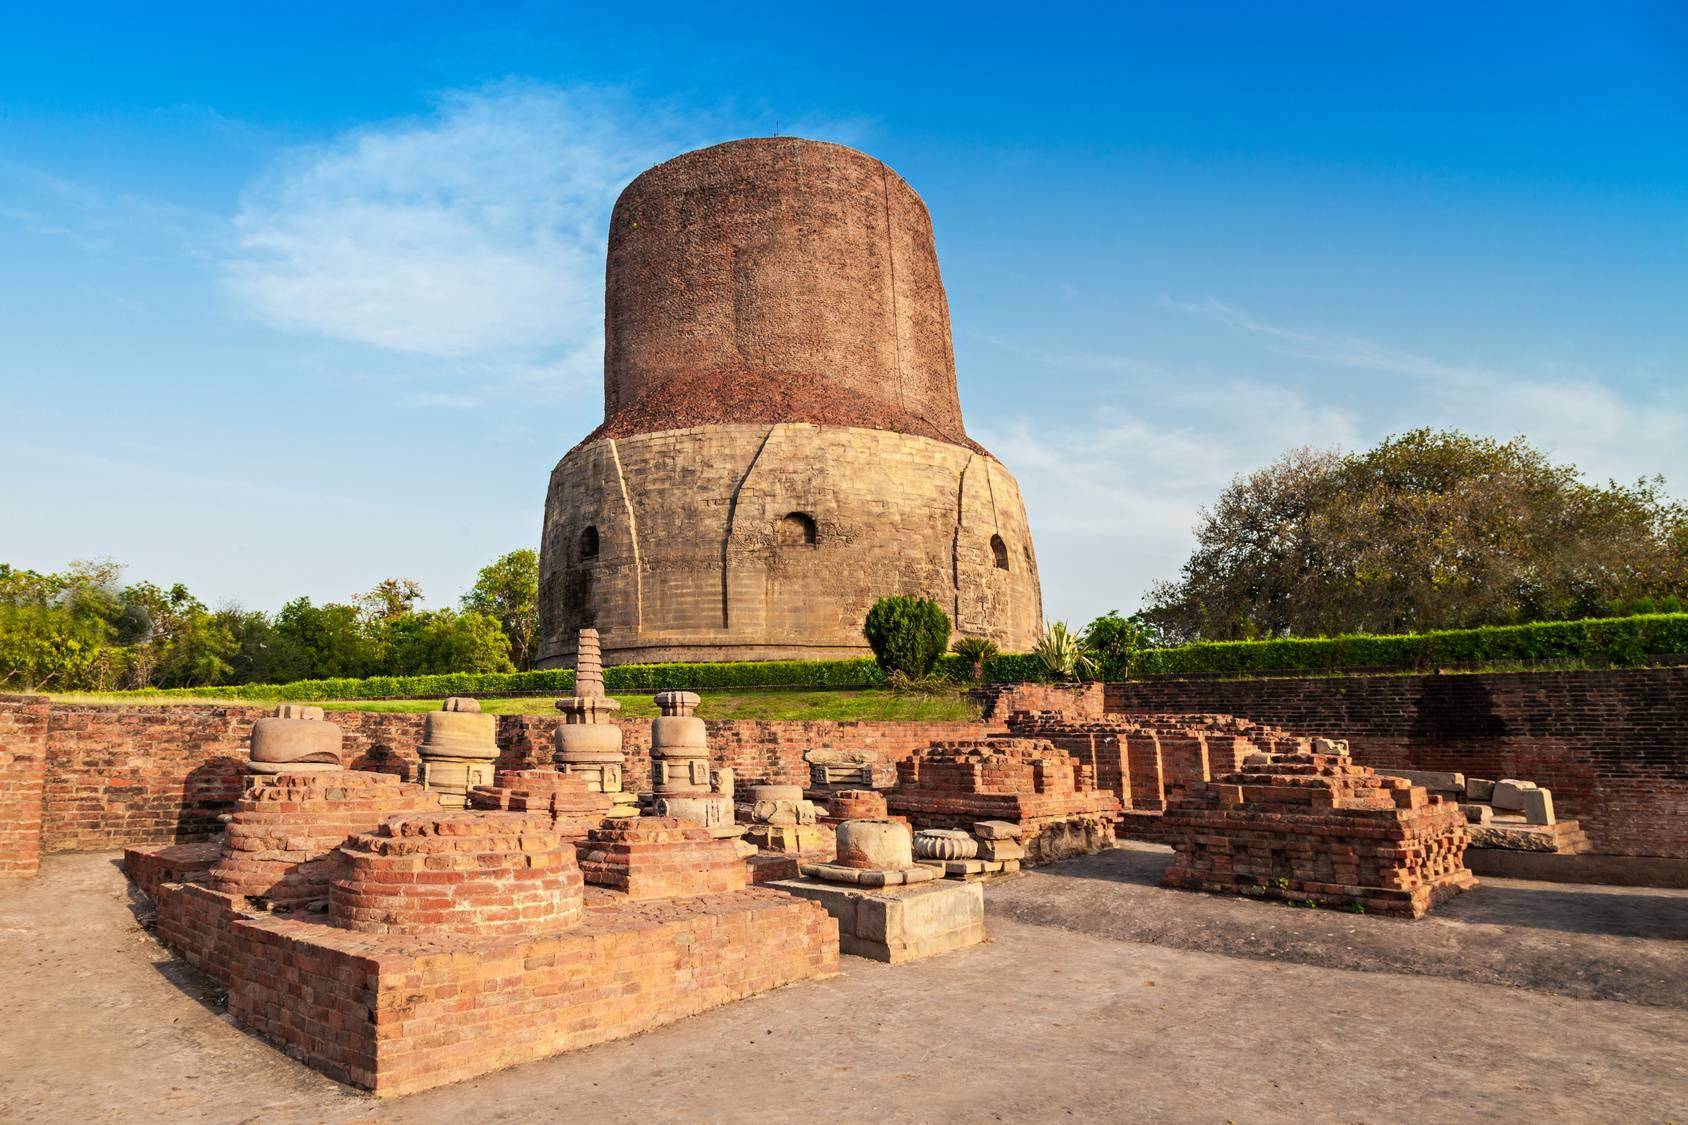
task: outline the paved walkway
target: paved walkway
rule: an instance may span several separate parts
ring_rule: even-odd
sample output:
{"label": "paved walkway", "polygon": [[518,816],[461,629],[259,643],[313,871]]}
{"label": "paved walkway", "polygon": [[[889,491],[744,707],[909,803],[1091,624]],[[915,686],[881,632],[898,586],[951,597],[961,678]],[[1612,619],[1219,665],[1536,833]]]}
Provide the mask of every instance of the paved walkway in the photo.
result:
{"label": "paved walkway", "polygon": [[[896,969],[847,957],[841,977],[757,997],[644,1035],[393,1102],[378,1102],[333,1084],[231,1026],[201,1003],[205,982],[169,958],[131,919],[125,886],[109,855],[52,857],[34,882],[0,888],[0,1119],[21,1121],[524,1122],[564,1119],[595,1122],[1314,1121],[1688,1121],[1688,1012],[1433,977],[1321,968],[1281,958],[1240,957],[1119,940],[1094,913],[1133,901],[1166,919],[1222,901],[1158,890],[1063,864],[992,888],[991,944]],[[1259,913],[1254,931],[1273,941],[1279,926],[1308,912],[1229,901]],[[1383,919],[1347,918],[1360,934],[1382,926],[1407,942],[1438,931]],[[1038,923],[1022,920],[1053,896],[1073,906]]]}

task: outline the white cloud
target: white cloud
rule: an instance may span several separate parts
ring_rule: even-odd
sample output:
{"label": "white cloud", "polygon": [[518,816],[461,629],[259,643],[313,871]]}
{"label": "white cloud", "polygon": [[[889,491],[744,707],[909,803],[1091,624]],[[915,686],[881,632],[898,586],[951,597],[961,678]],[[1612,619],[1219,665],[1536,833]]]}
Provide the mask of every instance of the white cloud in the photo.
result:
{"label": "white cloud", "polygon": [[1688,382],[1679,379],[1673,389],[1647,395],[1626,391],[1611,373],[1527,373],[1454,362],[1392,348],[1355,337],[1299,331],[1281,327],[1210,298],[1199,302],[1168,301],[1172,307],[1216,320],[1265,343],[1267,350],[1338,367],[1396,374],[1411,381],[1405,392],[1378,394],[1363,411],[1368,442],[1417,425],[1452,426],[1502,439],[1521,434],[1558,461],[1574,463],[1589,477],[1626,479],[1663,474],[1679,495],[1688,490]]}
{"label": "white cloud", "polygon": [[232,289],[257,315],[271,324],[423,355],[463,358],[600,351],[604,238],[613,197],[634,174],[693,143],[648,109],[637,111],[610,94],[527,84],[446,94],[430,117],[360,128],[322,146],[296,151],[248,193],[234,222],[238,253],[227,269]]}

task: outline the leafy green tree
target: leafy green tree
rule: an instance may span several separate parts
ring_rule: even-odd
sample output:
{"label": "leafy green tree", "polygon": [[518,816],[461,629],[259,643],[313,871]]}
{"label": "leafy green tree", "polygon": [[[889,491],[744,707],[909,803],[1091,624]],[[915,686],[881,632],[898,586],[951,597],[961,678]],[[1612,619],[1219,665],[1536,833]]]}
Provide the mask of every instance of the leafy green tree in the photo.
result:
{"label": "leafy green tree", "polygon": [[461,609],[486,615],[496,620],[509,640],[511,660],[518,670],[529,670],[533,664],[538,626],[539,560],[536,550],[525,548],[509,552],[481,569],[474,585],[461,599]]}
{"label": "leafy green tree", "polygon": [[909,596],[891,596],[879,599],[870,610],[864,624],[864,634],[880,666],[888,674],[897,672],[916,680],[930,675],[948,646],[951,627],[950,620],[938,605],[929,599]]}
{"label": "leafy green tree", "polygon": [[1197,548],[1175,582],[1156,584],[1142,618],[1175,640],[1217,640],[1367,632],[1407,632],[1603,615],[1635,602],[1688,596],[1688,510],[1664,495],[1661,479],[1595,485],[1584,482],[1575,466],[1555,464],[1521,437],[1504,443],[1455,431],[1420,429],[1388,439],[1371,451],[1342,455],[1327,451],[1295,450],[1265,468],[1233,481],[1197,526]]}
{"label": "leafy green tree", "polygon": [[1093,662],[1097,672],[1104,679],[1124,678],[1130,674],[1133,657],[1140,649],[1152,647],[1150,630],[1136,616],[1123,617],[1116,611],[1110,611],[1091,621],[1078,635],[1078,644]]}
{"label": "leafy green tree", "polygon": [[473,611],[458,613],[448,609],[407,614],[384,623],[386,656],[385,671],[396,676],[457,672],[514,672],[510,658],[510,643],[498,621],[487,615]]}
{"label": "leafy green tree", "polygon": [[331,603],[316,607],[307,596],[286,604],[276,616],[272,635],[275,648],[272,667],[276,682],[335,677],[363,677],[375,674],[380,670],[382,655],[380,642],[371,636],[357,607]]}
{"label": "leafy green tree", "polygon": [[113,620],[121,610],[115,588],[118,571],[114,563],[104,562],[75,563],[62,574],[45,574],[0,563],[0,684],[9,689],[72,690],[106,687],[101,678],[113,674],[108,650],[115,631]]}

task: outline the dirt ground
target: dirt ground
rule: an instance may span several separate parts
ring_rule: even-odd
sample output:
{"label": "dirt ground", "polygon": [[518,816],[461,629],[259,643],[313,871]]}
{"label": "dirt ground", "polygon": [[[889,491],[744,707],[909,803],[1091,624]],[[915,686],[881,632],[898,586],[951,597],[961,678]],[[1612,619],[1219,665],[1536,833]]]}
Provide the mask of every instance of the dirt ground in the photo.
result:
{"label": "dirt ground", "polygon": [[990,945],[895,968],[846,957],[841,976],[756,997],[647,1034],[395,1101],[379,1102],[328,1081],[230,1025],[202,1001],[208,987],[135,926],[125,885],[109,854],[52,857],[34,882],[0,887],[0,1119],[11,1121],[347,1122],[684,1121],[970,1122],[1009,1121],[1369,1122],[1494,1120],[1688,1121],[1687,891],[1636,892],[1494,881],[1424,922],[1409,923],[1161,891],[1144,880],[1164,858],[1142,848],[1063,864],[989,887]]}

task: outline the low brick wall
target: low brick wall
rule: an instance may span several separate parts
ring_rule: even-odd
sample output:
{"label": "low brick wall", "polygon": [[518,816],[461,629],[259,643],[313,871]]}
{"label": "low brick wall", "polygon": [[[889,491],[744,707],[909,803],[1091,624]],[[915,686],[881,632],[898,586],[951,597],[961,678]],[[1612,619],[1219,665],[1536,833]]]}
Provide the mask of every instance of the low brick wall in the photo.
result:
{"label": "low brick wall", "polygon": [[[253,706],[64,704],[36,696],[0,695],[0,877],[33,875],[40,854],[203,840],[215,834],[242,791],[250,729],[270,708]],[[879,785],[894,782],[896,761],[937,740],[978,736],[983,730],[1003,728],[972,722],[791,722],[730,720],[708,722],[714,765],[733,767],[738,781],[807,782],[804,752],[818,748],[858,751],[871,756]],[[332,712],[328,717],[342,727],[348,763],[355,768],[413,777],[424,723],[422,713]],[[557,716],[500,716],[501,767],[521,768],[549,762]],[[649,788],[649,721],[623,720],[628,787]]]}
{"label": "low brick wall", "polygon": [[49,706],[45,698],[26,696],[0,696],[0,879],[29,878],[36,873],[42,848],[43,791],[46,761]]}
{"label": "low brick wall", "polygon": [[1355,759],[1373,767],[1467,772],[1485,778],[1525,777],[1553,790],[1557,815],[1580,821],[1597,853],[1688,858],[1688,668],[1457,675],[1417,675],[1245,680],[1149,680],[1105,685],[1109,712],[1213,712],[1231,714],[1298,732],[1348,739]]}

